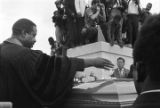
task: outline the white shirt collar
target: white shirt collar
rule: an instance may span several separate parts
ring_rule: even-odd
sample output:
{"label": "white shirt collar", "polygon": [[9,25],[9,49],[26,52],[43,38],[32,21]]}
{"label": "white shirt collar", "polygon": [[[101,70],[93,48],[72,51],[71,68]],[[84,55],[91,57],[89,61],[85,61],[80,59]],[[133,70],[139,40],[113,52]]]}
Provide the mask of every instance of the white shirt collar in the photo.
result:
{"label": "white shirt collar", "polygon": [[[124,71],[124,67],[120,70],[123,71]],[[119,71],[120,71],[119,67],[118,70]]]}
{"label": "white shirt collar", "polygon": [[6,41],[13,44],[19,45],[20,46],[24,46],[22,44],[18,39],[14,38],[8,38]]}
{"label": "white shirt collar", "polygon": [[151,93],[160,92],[160,89],[154,89],[156,90],[150,90],[139,93],[142,95],[144,94]]}

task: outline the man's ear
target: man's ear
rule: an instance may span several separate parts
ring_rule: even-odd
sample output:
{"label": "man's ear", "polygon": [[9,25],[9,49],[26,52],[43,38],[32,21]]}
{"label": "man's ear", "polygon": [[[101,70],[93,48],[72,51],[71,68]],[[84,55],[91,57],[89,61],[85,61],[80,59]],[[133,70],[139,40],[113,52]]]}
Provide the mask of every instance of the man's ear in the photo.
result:
{"label": "man's ear", "polygon": [[24,40],[27,36],[27,32],[26,32],[23,30],[21,34],[23,36],[21,36]]}
{"label": "man's ear", "polygon": [[136,65],[136,70],[134,71],[135,73],[133,74],[135,74],[134,78],[134,82],[137,93],[140,94],[142,90],[143,86],[143,84],[147,76],[145,69],[145,64],[141,62],[137,62]]}
{"label": "man's ear", "polygon": [[25,39],[26,35],[27,34],[23,31],[20,32],[22,33],[18,36],[19,40],[23,41]]}

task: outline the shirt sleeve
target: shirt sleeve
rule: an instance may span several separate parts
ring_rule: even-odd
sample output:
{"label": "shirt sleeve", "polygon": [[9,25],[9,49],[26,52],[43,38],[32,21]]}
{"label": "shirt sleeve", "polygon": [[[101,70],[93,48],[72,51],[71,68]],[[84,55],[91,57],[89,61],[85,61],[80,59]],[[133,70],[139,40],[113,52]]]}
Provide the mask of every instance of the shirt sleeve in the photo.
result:
{"label": "shirt sleeve", "polygon": [[[75,75],[76,71],[83,71],[84,69],[84,60],[82,59],[75,58],[61,57],[49,56],[45,54],[41,53],[42,54],[38,54],[38,57],[34,57],[37,59],[31,62],[34,62],[31,64],[35,64],[35,70],[31,80],[30,79],[30,84],[35,94],[39,96],[43,103],[44,102],[48,104],[61,104],[62,101],[71,93],[73,84],[73,79]],[[33,51],[33,54],[31,54],[35,56],[35,53],[38,53]]]}

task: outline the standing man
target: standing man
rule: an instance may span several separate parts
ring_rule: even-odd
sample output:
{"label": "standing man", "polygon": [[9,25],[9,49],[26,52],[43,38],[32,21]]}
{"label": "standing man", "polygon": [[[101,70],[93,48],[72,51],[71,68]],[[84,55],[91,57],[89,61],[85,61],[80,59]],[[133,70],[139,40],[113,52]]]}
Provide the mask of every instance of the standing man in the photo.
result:
{"label": "standing man", "polygon": [[139,17],[140,11],[139,0],[129,0],[128,7],[127,23],[127,36],[128,40],[131,45],[130,47],[133,47],[134,45],[134,41],[135,43],[138,33],[138,27]]}
{"label": "standing man", "polygon": [[56,0],[55,4],[57,8],[56,12],[55,10],[53,14],[52,20],[55,24],[55,31],[56,41],[61,44],[64,44],[66,38],[65,34],[66,36],[66,30],[65,25],[66,19],[64,17],[65,12],[64,14],[65,9],[64,11],[64,9],[63,0]]}
{"label": "standing man", "polygon": [[122,49],[123,45],[121,34],[121,26],[120,22],[121,20],[121,16],[119,15],[115,15],[112,19],[108,21],[107,26],[108,39],[109,39],[111,47],[112,46],[113,46],[115,42],[116,40],[118,44]]}
{"label": "standing man", "polygon": [[117,64],[118,68],[116,68],[111,76],[113,77],[120,78],[127,78],[129,73],[129,70],[124,67],[125,63],[125,62],[124,58],[120,57],[117,59]]}
{"label": "standing man", "polygon": [[0,54],[0,92],[0,101],[9,101],[13,103],[13,108],[56,108],[54,107],[61,108],[63,103],[68,96],[70,96],[71,90],[72,92],[73,79],[77,71],[83,71],[85,67],[94,66],[100,68],[104,68],[109,69],[107,68],[113,67],[112,63],[108,60],[100,58],[88,59],[69,58],[67,57],[49,56],[40,51],[33,50],[31,49],[36,41],[36,37],[37,31],[36,24],[30,20],[26,19],[20,19],[15,22],[12,28],[12,36],[8,39],[3,42],[0,46],[1,47]]}

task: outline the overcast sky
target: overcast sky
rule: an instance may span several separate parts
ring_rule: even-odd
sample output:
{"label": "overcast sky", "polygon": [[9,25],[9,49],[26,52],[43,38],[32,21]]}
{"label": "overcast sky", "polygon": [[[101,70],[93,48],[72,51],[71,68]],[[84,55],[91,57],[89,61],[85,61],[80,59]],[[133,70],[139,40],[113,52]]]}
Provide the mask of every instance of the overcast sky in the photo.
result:
{"label": "overcast sky", "polygon": [[[55,6],[54,4],[55,0],[0,0],[0,43],[11,36],[11,28],[14,22],[19,19],[22,18],[26,18],[30,19],[37,24],[38,33],[37,36],[37,42],[34,47],[34,49],[38,49],[48,54],[50,53],[50,47],[48,41],[48,37],[53,36],[55,39],[54,32],[54,25],[51,18],[54,10],[55,10]],[[156,13],[160,12],[160,0],[140,0],[141,2],[141,6],[144,7],[149,2],[153,3],[153,7],[151,11],[152,13]]]}
{"label": "overcast sky", "polygon": [[14,22],[19,19],[22,18],[26,18],[30,19],[37,24],[38,33],[37,34],[37,38],[36,36],[37,41],[34,47],[34,49],[38,49],[49,54],[50,52],[50,47],[48,41],[48,37],[53,36],[54,38],[54,25],[51,18],[54,10],[55,8],[54,1],[56,0],[0,0],[0,43],[6,39],[7,38],[11,36],[11,28]]}

